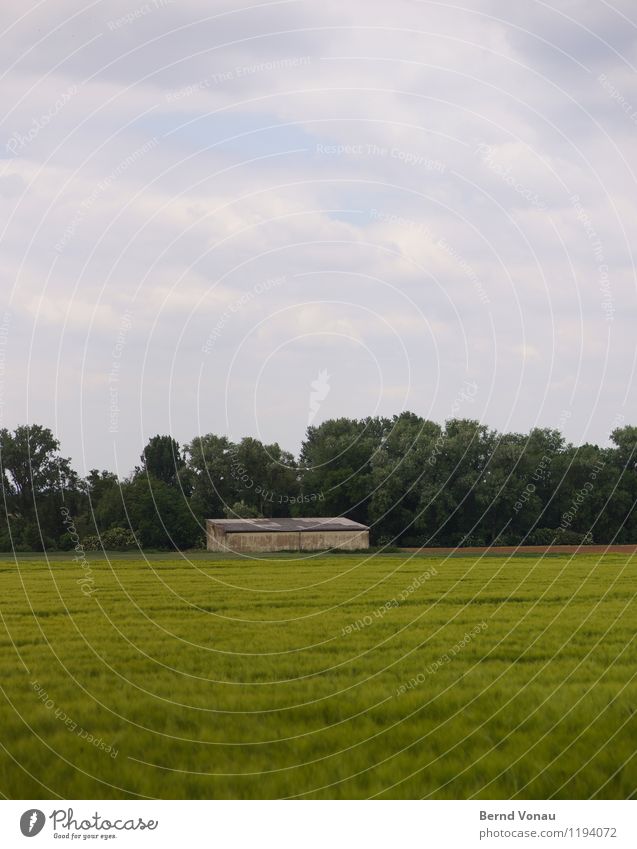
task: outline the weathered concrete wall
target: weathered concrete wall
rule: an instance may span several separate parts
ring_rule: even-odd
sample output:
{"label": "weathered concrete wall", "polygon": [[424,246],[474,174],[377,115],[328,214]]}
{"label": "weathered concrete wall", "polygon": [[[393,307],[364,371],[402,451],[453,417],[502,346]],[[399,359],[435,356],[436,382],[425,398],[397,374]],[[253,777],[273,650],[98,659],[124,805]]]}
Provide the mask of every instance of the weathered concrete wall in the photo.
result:
{"label": "weathered concrete wall", "polygon": [[226,550],[225,541],[225,533],[218,528],[208,519],[206,527],[207,541],[207,549],[210,551],[221,551]]}
{"label": "weathered concrete wall", "polygon": [[364,549],[369,547],[369,531],[363,531],[260,532],[252,533],[226,533],[209,521],[207,525],[207,546],[209,551],[231,551],[240,553],[294,550],[311,551],[335,548],[346,550]]}
{"label": "weathered concrete wall", "polygon": [[293,550],[298,549],[298,532],[258,532],[256,533],[238,533],[226,534],[226,543],[229,550],[242,553]]}
{"label": "weathered concrete wall", "polygon": [[300,541],[299,546],[299,550],[320,550],[334,548],[349,550],[363,549],[369,547],[369,531],[318,531],[316,532],[304,532],[299,534]]}

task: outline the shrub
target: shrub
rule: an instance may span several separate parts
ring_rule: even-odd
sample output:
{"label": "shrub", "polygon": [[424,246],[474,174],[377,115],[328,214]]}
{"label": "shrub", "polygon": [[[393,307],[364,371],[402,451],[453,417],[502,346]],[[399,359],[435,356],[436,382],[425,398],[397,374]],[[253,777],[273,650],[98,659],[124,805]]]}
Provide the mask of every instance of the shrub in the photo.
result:
{"label": "shrub", "polygon": [[230,507],[225,508],[224,511],[227,519],[242,519],[263,518],[263,515],[254,507],[245,503],[242,499],[241,501],[235,503]]}
{"label": "shrub", "polygon": [[524,544],[535,545],[549,545],[557,541],[557,532],[555,529],[547,528],[536,528],[529,534],[527,539]]}
{"label": "shrub", "polygon": [[74,549],[77,544],[77,539],[68,532],[66,532],[61,535],[58,542],[58,546],[61,551],[69,551]]}
{"label": "shrub", "polygon": [[116,551],[135,550],[138,546],[136,538],[133,532],[129,529],[117,527],[106,531],[100,536],[88,536],[84,538],[82,542],[83,546],[86,551],[98,551],[102,549]]}
{"label": "shrub", "polygon": [[[410,535],[402,537],[400,541],[400,546],[403,547],[415,548],[424,546],[427,542],[427,536],[423,534],[424,535]],[[430,542],[429,545],[434,545],[435,543]]]}
{"label": "shrub", "polygon": [[516,535],[504,532],[499,534],[491,543],[492,546],[507,546],[505,547],[514,546],[520,544],[520,538]]}
{"label": "shrub", "polygon": [[394,537],[388,534],[383,534],[376,539],[374,543],[375,547],[380,548],[386,548],[390,546],[395,546],[396,544]]}
{"label": "shrub", "polygon": [[463,547],[483,547],[486,545],[484,537],[480,535],[472,535],[468,534],[458,540],[457,545]]}
{"label": "shrub", "polygon": [[525,544],[534,545],[549,545],[553,544],[566,545],[593,544],[593,539],[591,531],[585,534],[568,529],[560,528],[555,529],[545,528],[537,528],[532,531]]}

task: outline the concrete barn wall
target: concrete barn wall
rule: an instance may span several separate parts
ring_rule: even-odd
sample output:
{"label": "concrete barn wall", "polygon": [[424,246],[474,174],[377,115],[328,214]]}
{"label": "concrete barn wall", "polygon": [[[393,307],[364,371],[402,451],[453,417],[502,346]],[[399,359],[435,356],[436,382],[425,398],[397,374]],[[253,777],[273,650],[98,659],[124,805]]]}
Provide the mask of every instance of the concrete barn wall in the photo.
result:
{"label": "concrete barn wall", "polygon": [[236,552],[266,552],[271,551],[294,550],[298,548],[298,532],[266,532],[260,533],[238,533],[226,534],[226,542],[229,549]]}
{"label": "concrete barn wall", "polygon": [[242,553],[293,550],[309,551],[336,548],[347,550],[369,548],[369,531],[331,531],[289,532],[226,533],[209,521],[207,528],[207,546],[209,551],[232,551]]}
{"label": "concrete barn wall", "polygon": [[345,550],[352,550],[365,548],[369,547],[369,531],[318,531],[316,532],[304,532],[299,534],[300,540],[299,550],[319,550],[333,548],[337,548]]}
{"label": "concrete barn wall", "polygon": [[225,535],[220,530],[216,528],[212,522],[207,521],[206,531],[207,541],[207,549],[210,551],[224,551],[224,539]]}

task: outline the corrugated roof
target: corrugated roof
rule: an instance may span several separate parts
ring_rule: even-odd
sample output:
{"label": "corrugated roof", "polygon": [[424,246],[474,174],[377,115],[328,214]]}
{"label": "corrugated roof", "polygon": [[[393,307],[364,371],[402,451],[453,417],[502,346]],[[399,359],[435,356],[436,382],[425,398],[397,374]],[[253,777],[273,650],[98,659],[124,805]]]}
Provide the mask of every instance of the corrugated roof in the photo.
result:
{"label": "corrugated roof", "polygon": [[318,531],[360,531],[369,530],[367,526],[342,517],[326,518],[288,518],[266,519],[212,519],[208,521],[220,527],[227,533],[283,532]]}

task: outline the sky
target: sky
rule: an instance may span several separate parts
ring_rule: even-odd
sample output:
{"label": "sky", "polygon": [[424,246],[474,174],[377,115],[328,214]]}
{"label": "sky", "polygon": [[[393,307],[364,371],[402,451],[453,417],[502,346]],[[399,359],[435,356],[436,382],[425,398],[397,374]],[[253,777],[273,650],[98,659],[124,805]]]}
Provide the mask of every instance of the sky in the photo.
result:
{"label": "sky", "polygon": [[169,432],[183,444],[202,433],[254,436],[297,453],[307,426],[338,416],[361,417],[411,411],[440,422],[456,416],[477,419],[500,432],[559,427],[572,443],[607,443],[613,428],[637,421],[635,382],[637,308],[634,248],[637,223],[637,9],[633,2],[469,0],[462,5],[414,0],[287,0],[249,4],[195,0],[25,1],[0,10],[0,428],[35,422],[51,427],[80,474],[99,467],[128,474],[150,435]]}

